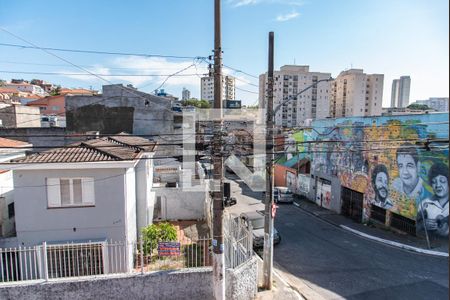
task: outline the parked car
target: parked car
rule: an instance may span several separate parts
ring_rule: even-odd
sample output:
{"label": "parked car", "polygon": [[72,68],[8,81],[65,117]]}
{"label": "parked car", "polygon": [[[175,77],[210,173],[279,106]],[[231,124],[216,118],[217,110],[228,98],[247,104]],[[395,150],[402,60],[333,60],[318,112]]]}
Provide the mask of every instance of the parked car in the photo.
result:
{"label": "parked car", "polygon": [[[274,202],[278,204],[279,203],[293,203],[294,197],[292,191],[289,189],[285,187],[275,187],[273,191]],[[263,193],[263,202],[265,202],[265,197],[266,193],[264,191]]]}
{"label": "parked car", "polygon": [[[253,246],[254,250],[260,249],[264,247],[264,211],[257,211],[253,212],[241,213],[240,218],[248,227],[251,223],[252,228],[253,238]],[[273,233],[273,239],[274,245],[279,244],[282,238],[274,226]]]}
{"label": "parked car", "polygon": [[293,203],[294,197],[292,192],[289,188],[285,187],[275,187],[274,190],[274,202],[277,203]]}

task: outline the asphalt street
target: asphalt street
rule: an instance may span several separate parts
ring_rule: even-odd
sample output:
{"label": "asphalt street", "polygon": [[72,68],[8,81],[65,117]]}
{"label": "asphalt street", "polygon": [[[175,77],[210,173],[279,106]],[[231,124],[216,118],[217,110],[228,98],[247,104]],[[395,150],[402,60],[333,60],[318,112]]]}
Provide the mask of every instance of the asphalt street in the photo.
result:
{"label": "asphalt street", "polygon": [[449,299],[449,284],[448,259],[424,255],[410,252],[365,239],[323,221],[292,205],[280,205],[275,222],[275,226],[282,236],[282,242],[274,249],[274,263],[287,278],[289,283],[300,288],[305,284],[326,299]]}

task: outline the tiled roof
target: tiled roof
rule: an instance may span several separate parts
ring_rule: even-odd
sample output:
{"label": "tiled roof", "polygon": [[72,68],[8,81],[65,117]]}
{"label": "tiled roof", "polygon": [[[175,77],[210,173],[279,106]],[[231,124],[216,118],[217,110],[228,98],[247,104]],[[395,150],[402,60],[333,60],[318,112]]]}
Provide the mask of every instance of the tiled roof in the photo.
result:
{"label": "tiled roof", "polygon": [[37,99],[38,100],[28,102],[27,105],[27,106],[40,105],[47,105],[50,99],[56,99],[61,97],[64,98],[64,96],[60,95],[56,95],[58,96],[49,96]]}
{"label": "tiled roof", "polygon": [[95,91],[84,89],[69,89],[63,88],[62,90],[61,88],[60,94],[64,95],[67,94],[89,94],[94,94],[97,92]]}
{"label": "tiled roof", "polygon": [[19,92],[15,89],[7,88],[0,88],[0,93],[17,93]]}
{"label": "tiled roof", "polygon": [[[136,160],[142,152],[146,152],[153,151],[156,144],[145,139],[141,139],[149,146],[143,147],[138,147],[134,144],[130,144],[123,142],[127,140],[124,136],[119,138],[123,141],[119,142],[110,137],[104,137],[102,138],[89,140],[70,145],[68,147],[58,148],[38,153],[13,161],[15,163],[63,163],[86,162],[117,161]],[[134,137],[129,136],[129,140],[133,140]]]}
{"label": "tiled roof", "polygon": [[32,145],[26,142],[15,140],[4,138],[0,137],[0,147],[29,147]]}

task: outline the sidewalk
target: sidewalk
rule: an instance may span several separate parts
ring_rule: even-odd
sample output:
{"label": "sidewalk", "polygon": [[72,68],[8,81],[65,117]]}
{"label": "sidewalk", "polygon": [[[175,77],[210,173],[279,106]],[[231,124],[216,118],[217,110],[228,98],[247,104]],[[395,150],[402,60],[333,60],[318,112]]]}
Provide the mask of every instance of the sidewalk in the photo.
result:
{"label": "sidewalk", "polygon": [[263,262],[261,258],[257,255],[258,263],[258,288],[259,290],[255,298],[257,300],[270,300],[274,299],[293,300],[301,300],[306,299],[301,296],[298,292],[291,288],[288,283],[280,277],[277,271],[273,271],[273,282],[272,289],[268,291],[263,290],[260,288],[263,284]]}
{"label": "sidewalk", "polygon": [[[381,239],[387,244],[393,245],[397,243],[402,244],[396,246],[406,245],[406,247],[410,247],[419,248],[424,250],[428,250],[426,240],[404,233],[397,232],[373,225],[373,224],[368,225],[356,222],[348,218],[333,211],[320,207],[314,203],[305,199],[295,199],[294,205],[307,212],[318,217],[326,222],[353,232],[354,233],[372,238],[382,242]],[[449,249],[448,240],[439,242],[434,239],[431,243],[432,251],[448,254]]]}

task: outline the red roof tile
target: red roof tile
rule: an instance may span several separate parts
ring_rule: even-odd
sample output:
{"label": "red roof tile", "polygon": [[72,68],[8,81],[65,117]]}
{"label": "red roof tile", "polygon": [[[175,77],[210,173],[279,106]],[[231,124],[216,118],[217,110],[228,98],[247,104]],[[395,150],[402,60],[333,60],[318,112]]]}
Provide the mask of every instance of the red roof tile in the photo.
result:
{"label": "red roof tile", "polygon": [[0,147],[18,147],[18,148],[28,147],[32,146],[29,143],[21,141],[9,139],[0,137]]}
{"label": "red roof tile", "polygon": [[[139,138],[140,144],[135,143],[137,140],[130,136],[129,137],[128,144],[126,138],[121,136],[121,142],[118,142],[112,138],[108,137],[104,137],[99,139],[94,139],[77,143],[66,147],[58,148],[38,153],[13,161],[13,163],[57,163],[90,162],[113,161],[120,161],[133,160],[138,158],[142,152],[148,152],[153,151],[155,147],[155,143],[143,138]],[[140,146],[144,144],[145,142],[145,146]]]}

